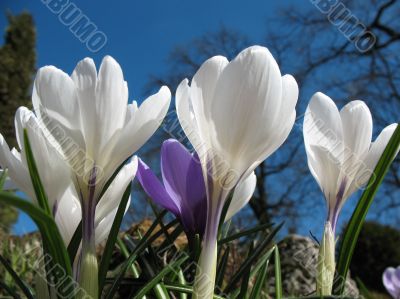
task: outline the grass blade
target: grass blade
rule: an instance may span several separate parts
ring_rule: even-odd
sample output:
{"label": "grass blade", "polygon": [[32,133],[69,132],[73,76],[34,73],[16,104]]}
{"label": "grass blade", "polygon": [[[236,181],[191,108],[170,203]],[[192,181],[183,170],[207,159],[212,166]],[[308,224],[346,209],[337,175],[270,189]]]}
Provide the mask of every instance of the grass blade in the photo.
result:
{"label": "grass blade", "polygon": [[[239,296],[239,298],[245,298],[247,297],[247,293],[249,282],[250,277],[251,267],[247,267],[247,268],[243,275],[242,280]],[[250,245],[248,253],[248,257],[250,256],[254,248],[254,244],[253,241]]]}
{"label": "grass blade", "polygon": [[242,237],[248,236],[252,234],[257,233],[273,226],[273,224],[267,223],[265,223],[244,231],[233,234],[225,238],[218,241],[218,244],[221,245],[232,241],[238,239]]}
{"label": "grass blade", "polygon": [[67,249],[68,253],[69,256],[71,261],[74,261],[78,251],[79,247],[81,243],[82,237],[82,222],[81,220],[75,231],[73,237],[72,237]]}
{"label": "grass blade", "polygon": [[337,266],[337,277],[335,280],[334,293],[340,295],[344,293],[345,283],[353,253],[363,224],[369,209],[372,203],[376,193],[396,155],[398,149],[400,145],[400,125],[398,125],[376,166],[374,172],[366,188],[357,204],[357,205],[347,226],[343,235],[343,239],[339,251],[339,256]]}
{"label": "grass blade", "polygon": [[230,246],[228,245],[225,250],[217,269],[218,269],[216,279],[215,286],[216,284],[216,289],[221,289],[225,274],[229,258],[230,250]]}
{"label": "grass blade", "polygon": [[281,267],[279,251],[278,246],[275,246],[274,254],[275,268],[275,298],[277,299],[281,299],[282,297],[282,284],[281,271]]}
{"label": "grass blade", "polygon": [[49,206],[47,196],[41,181],[37,167],[32,150],[30,144],[27,131],[28,130],[24,129],[24,141],[25,153],[28,167],[31,180],[35,193],[37,201],[39,205],[48,215],[52,215],[52,212]]}
{"label": "grass blade", "polygon": [[282,223],[275,228],[271,231],[271,232],[261,243],[254,251],[251,256],[246,259],[240,267],[238,271],[233,275],[230,281],[224,290],[224,293],[228,293],[232,291],[236,284],[238,283],[248,267],[252,267],[250,266],[258,259],[260,255],[264,250],[271,242],[277,233],[282,227],[284,223]]}
{"label": "grass blade", "polygon": [[7,169],[3,170],[5,171],[0,172],[0,190],[3,190],[7,177]]}
{"label": "grass blade", "polygon": [[1,281],[0,282],[0,289],[4,289],[11,297],[12,295],[12,298],[17,299],[21,299],[21,297],[10,287]]}
{"label": "grass blade", "polygon": [[1,254],[0,256],[0,261],[11,276],[15,282],[24,294],[28,299],[34,299],[32,292],[27,284],[23,281],[21,279],[18,275],[12,268],[11,266],[7,261]]}
{"label": "grass blade", "polygon": [[152,279],[136,294],[134,298],[141,298],[144,296],[158,284],[163,278],[165,276],[176,269],[184,262],[188,259],[188,255],[183,257],[175,261],[171,264],[166,267],[161,271]]}
{"label": "grass blade", "polygon": [[44,242],[48,245],[49,254],[51,255],[55,263],[59,264],[65,271],[67,275],[71,276],[72,271],[69,257],[62,238],[56,224],[51,216],[47,215],[43,210],[32,203],[20,198],[12,193],[0,191],[0,202],[10,205],[21,210],[30,216],[39,229]]}
{"label": "grass blade", "polygon": [[[193,288],[185,285],[171,284],[165,284],[166,289],[172,291],[178,292],[181,293],[192,294],[193,292]],[[226,299],[226,298],[213,294],[213,299]]]}
{"label": "grass blade", "polygon": [[252,299],[256,299],[260,298],[260,294],[265,283],[267,276],[268,269],[269,259],[265,261],[265,262],[261,267],[259,275],[258,275],[249,298]]}
{"label": "grass blade", "polygon": [[[162,233],[162,231],[158,231],[158,232],[151,236],[153,232],[167,212],[165,209],[164,211],[159,214],[159,215],[150,227],[146,233],[131,253],[128,259],[124,262],[114,280],[111,287],[106,294],[105,298],[112,299],[117,291],[120,283],[122,280],[127,270],[132,264],[136,259],[139,253],[145,249],[148,245],[159,237]],[[177,221],[173,221],[173,222],[177,223]]]}

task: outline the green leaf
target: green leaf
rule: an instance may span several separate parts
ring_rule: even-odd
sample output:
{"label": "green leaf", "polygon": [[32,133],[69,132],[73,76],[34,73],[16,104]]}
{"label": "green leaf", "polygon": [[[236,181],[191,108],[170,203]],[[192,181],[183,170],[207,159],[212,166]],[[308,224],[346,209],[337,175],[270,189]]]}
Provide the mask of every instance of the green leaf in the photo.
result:
{"label": "green leaf", "polygon": [[254,262],[259,258],[261,254],[268,245],[270,245],[278,231],[281,229],[284,223],[282,221],[282,223],[272,230],[270,234],[260,243],[253,252],[251,256],[248,257],[242,264],[238,270],[232,277],[230,281],[224,290],[224,293],[228,293],[232,291],[235,286],[240,280],[243,275],[247,270],[248,267],[251,267]]}
{"label": "green leaf", "polygon": [[281,267],[279,251],[278,246],[275,246],[275,251],[274,249],[275,255],[274,253],[275,269],[275,298],[277,299],[281,299],[282,297],[282,284],[281,271]]}
{"label": "green leaf", "polygon": [[[247,297],[247,293],[249,282],[250,277],[251,267],[247,267],[242,278],[241,289],[240,288],[239,298],[245,298]],[[250,245],[248,252],[248,256],[249,258],[254,248],[254,244],[253,241]]]}
{"label": "green leaf", "polygon": [[242,237],[246,237],[255,233],[257,233],[273,226],[275,224],[265,223],[244,231],[233,234],[225,238],[218,241],[218,245],[221,245],[232,241],[238,239]]}
{"label": "green leaf", "polygon": [[[250,279],[254,279],[252,278],[256,276],[255,275],[259,273],[263,265],[267,262],[269,263],[269,260],[275,250],[275,246],[274,246],[271,248],[265,253],[262,256],[255,264],[250,274]],[[233,299],[237,297],[239,297],[238,296],[240,289],[236,289],[236,290],[228,297]]]}
{"label": "green leaf", "polygon": [[369,209],[373,201],[377,191],[385,176],[391,164],[395,157],[400,144],[400,125],[398,125],[376,166],[374,171],[374,175],[372,175],[359,201],[345,230],[339,251],[339,256],[337,266],[337,276],[335,280],[334,293],[338,295],[343,294],[345,287],[345,283],[347,275],[355,247],[363,224]]}
{"label": "green leaf", "polygon": [[65,271],[67,275],[71,276],[72,272],[70,260],[62,238],[60,234],[57,226],[52,217],[46,214],[43,210],[32,203],[20,198],[13,194],[5,191],[0,191],[0,202],[10,205],[21,210],[30,216],[39,229],[44,243],[46,243],[48,252],[53,258],[55,263],[59,264]]}
{"label": "green leaf", "polygon": [[37,201],[39,205],[48,215],[52,215],[52,212],[49,206],[47,196],[41,181],[37,167],[32,150],[30,144],[27,131],[28,130],[24,129],[24,142],[26,158],[29,171],[31,180],[35,193]]}
{"label": "green leaf", "polygon": [[17,285],[28,299],[34,299],[33,295],[29,287],[18,275],[12,268],[10,264],[7,261],[1,254],[0,257],[0,263],[2,263]]}
{"label": "green leaf", "polygon": [[7,178],[8,173],[7,169],[5,169],[0,176],[0,190],[3,190],[5,182]]}
{"label": "green leaf", "polygon": [[[185,285],[173,284],[168,283],[170,284],[165,284],[166,289],[177,292],[181,293],[192,294],[193,292],[193,288]],[[226,299],[226,298],[219,296],[214,294],[213,299]]]}
{"label": "green leaf", "polygon": [[223,282],[227,266],[229,258],[230,250],[230,246],[228,245],[225,250],[225,251],[217,268],[216,283],[215,281],[216,287],[216,289],[221,289],[222,287]]}
{"label": "green leaf", "polygon": [[[127,270],[137,258],[138,254],[142,252],[149,244],[158,238],[164,232],[159,231],[153,235],[151,235],[157,226],[168,211],[164,209],[164,211],[160,213],[141,240],[140,241],[131,253],[129,257],[122,265],[118,273],[114,279],[111,286],[106,295],[105,298],[112,299],[117,290]],[[169,227],[178,223],[178,220],[175,220],[165,227]]]}
{"label": "green leaf", "polygon": [[82,240],[82,222],[81,220],[75,231],[73,237],[72,237],[68,246],[68,253],[71,261],[75,260],[75,258]]}
{"label": "green leaf", "polygon": [[123,195],[120,203],[110,231],[109,236],[106,243],[102,257],[99,268],[99,293],[101,293],[103,289],[105,280],[107,275],[108,268],[111,260],[112,255],[118,235],[121,224],[124,216],[131,192],[131,182],[126,189]]}
{"label": "green leaf", "polygon": [[12,298],[17,299],[21,299],[21,297],[10,287],[6,284],[1,281],[0,282],[0,289],[4,289],[11,297],[12,295]]}
{"label": "green leaf", "polygon": [[265,284],[265,283],[267,276],[269,260],[268,258],[262,266],[253,287],[249,298],[252,299],[256,299],[260,298],[263,287]]}
{"label": "green leaf", "polygon": [[176,269],[184,262],[189,258],[186,254],[185,256],[175,261],[167,266],[161,271],[143,287],[135,296],[135,298],[140,298],[144,296],[145,295],[157,285],[163,278],[165,276]]}
{"label": "green leaf", "polygon": [[356,277],[356,281],[360,291],[360,294],[366,299],[374,299],[374,298],[369,291],[365,285],[359,277]]}

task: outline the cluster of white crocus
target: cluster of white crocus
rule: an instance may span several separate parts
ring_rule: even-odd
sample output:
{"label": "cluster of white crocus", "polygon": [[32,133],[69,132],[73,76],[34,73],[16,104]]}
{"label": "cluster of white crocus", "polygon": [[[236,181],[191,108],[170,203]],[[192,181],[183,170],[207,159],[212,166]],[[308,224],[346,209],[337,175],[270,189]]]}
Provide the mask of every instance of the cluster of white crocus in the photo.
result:
{"label": "cluster of white crocus", "polygon": [[[123,193],[136,174],[137,166],[136,157],[125,163],[154,133],[167,113],[171,96],[168,87],[162,87],[158,93],[148,98],[138,107],[136,103],[128,104],[128,90],[120,65],[108,55],[103,61],[98,72],[92,60],[87,58],[78,63],[71,76],[52,66],[41,68],[36,77],[32,96],[34,113],[23,107],[17,111],[15,125],[20,150],[10,149],[0,134],[0,167],[8,169],[8,174],[15,185],[35,201],[35,196],[25,155],[23,131],[26,130],[38,168],[39,175],[46,192],[53,215],[66,244],[69,242],[78,224],[82,220],[81,272],[79,276],[86,292],[94,298],[98,296],[95,244],[107,237]],[[247,202],[255,187],[254,169],[280,147],[289,135],[296,117],[295,107],[298,99],[298,85],[291,75],[282,76],[279,67],[270,52],[264,47],[254,46],[244,50],[230,62],[224,57],[214,56],[202,65],[190,82],[183,80],[176,90],[176,108],[180,123],[200,159],[207,196],[207,218],[202,250],[194,288],[194,298],[213,298],[216,270],[217,234],[223,207],[235,188],[240,190],[232,199],[230,211],[239,211]],[[375,142],[371,144],[372,120],[367,106],[361,101],[351,102],[339,112],[332,100],[318,92],[310,102],[304,119],[304,139],[310,169],[325,195],[329,210],[321,250],[322,262],[320,270],[326,283],[318,286],[320,294],[330,294],[333,280],[335,231],[339,211],[348,197],[368,181],[377,162],[397,125],[392,125],[383,130]],[[113,182],[104,190],[111,177]]]}

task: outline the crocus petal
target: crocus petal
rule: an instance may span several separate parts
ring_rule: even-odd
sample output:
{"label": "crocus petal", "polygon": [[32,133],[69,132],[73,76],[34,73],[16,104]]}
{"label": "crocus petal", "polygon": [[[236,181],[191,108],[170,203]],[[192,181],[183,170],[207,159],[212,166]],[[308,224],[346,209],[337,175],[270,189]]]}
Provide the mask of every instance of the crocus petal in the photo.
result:
{"label": "crocus petal", "polygon": [[308,160],[308,164],[312,174],[323,191],[327,199],[336,195],[337,184],[340,167],[342,163],[343,143],[343,133],[339,111],[333,101],[328,97],[321,93],[315,93],[311,99],[306,111],[304,120],[303,129],[304,142]]}
{"label": "crocus petal", "polygon": [[[71,78],[74,82],[79,101],[80,113],[80,119],[82,123],[82,129],[85,140],[86,150],[93,155],[94,150],[93,146],[98,138],[96,112],[96,103],[95,90],[97,83],[97,74],[96,67],[93,60],[90,58],[85,58],[77,64],[71,76]],[[97,145],[96,149],[98,149]]]}
{"label": "crocus petal", "polygon": [[[180,205],[185,204],[184,202],[190,189],[192,188],[197,189],[195,183],[201,182],[199,190],[200,192],[196,197],[198,199],[202,199],[205,194],[205,189],[200,187],[205,184],[204,183],[201,167],[192,167],[190,175],[189,172],[189,168],[193,165],[199,165],[199,162],[194,161],[193,157],[181,143],[173,139],[169,139],[163,143],[161,150],[161,171],[165,188],[169,195],[180,200]],[[196,200],[193,197],[191,200]]]}
{"label": "crocus petal", "polygon": [[372,117],[369,109],[363,101],[352,101],[343,107],[340,112],[342,122],[343,132],[344,152],[342,169],[343,175],[348,177],[350,181],[353,179],[364,157],[368,151],[371,143],[372,133]]}
{"label": "crocus petal", "polygon": [[110,185],[105,192],[97,205],[96,209],[95,222],[95,226],[98,226],[102,219],[106,217],[110,211],[118,207],[124,193],[128,185],[132,181],[136,174],[138,166],[138,160],[136,156],[134,156],[130,163],[126,164],[118,173]]}
{"label": "crocus petal", "polygon": [[66,245],[68,245],[78,226],[81,220],[81,207],[80,203],[73,186],[67,189],[60,199],[58,200],[56,209],[55,214],[55,219],[57,226]]}
{"label": "crocus petal", "polygon": [[248,203],[252,196],[256,187],[256,183],[257,179],[255,173],[253,172],[245,179],[238,183],[234,191],[232,199],[226,216],[225,221],[227,221],[233,217],[237,213]]}
{"label": "crocus petal", "polygon": [[40,68],[36,76],[33,88],[32,101],[35,113],[38,117],[52,133],[57,140],[62,140],[66,138],[66,135],[70,136],[81,149],[85,149],[83,136],[80,130],[81,126],[79,104],[75,86],[73,80],[66,74],[60,70],[52,66],[48,66]]}
{"label": "crocus petal", "polygon": [[359,169],[353,185],[351,189],[353,192],[355,188],[359,188],[363,186],[367,183],[371,176],[376,166],[396,128],[397,128],[397,124],[395,123],[385,127],[376,139],[371,145],[369,150],[365,157],[364,162]]}
{"label": "crocus petal", "polygon": [[340,163],[334,155],[327,149],[321,146],[314,145],[310,145],[307,151],[308,160],[308,164],[311,172],[314,177],[318,183],[321,189],[324,193],[329,206],[334,208],[336,200],[337,191],[338,185],[338,179],[340,171]]}
{"label": "crocus petal", "polygon": [[334,102],[327,96],[319,92],[316,92],[311,99],[306,111],[303,126],[306,150],[309,145],[316,145],[324,147],[333,153],[337,157],[339,161],[342,161],[340,154],[343,152],[343,146],[342,142],[343,138],[343,132],[340,114]]}
{"label": "crocus petal", "polygon": [[115,146],[103,154],[109,161],[106,166],[105,172],[111,172],[107,169],[114,169],[120,165],[124,160],[138,150],[154,133],[160,125],[168,110],[170,102],[171,94],[168,88],[164,86],[160,89],[158,93],[149,97],[142,103],[133,116],[130,116],[130,121],[125,126],[117,137],[118,140],[116,141]]}
{"label": "crocus petal", "polygon": [[[25,147],[23,139],[23,130],[26,129],[32,151],[38,170],[40,178],[48,198],[50,206],[53,206],[56,200],[61,197],[68,186],[70,182],[70,168],[66,163],[62,154],[57,149],[53,139],[48,132],[46,134],[44,129],[31,111],[24,107],[21,107],[17,110],[15,119],[16,127],[22,148],[22,160],[26,165],[25,156]],[[57,172],[57,176],[53,175]]]}
{"label": "crocus petal", "polygon": [[269,135],[275,126],[270,127],[274,122],[274,116],[281,110],[282,84],[279,68],[269,51],[262,47],[255,46],[244,50],[232,61],[225,67],[218,81],[211,106],[210,117],[213,121],[218,138],[214,148],[231,163],[231,167],[239,173],[243,173],[259,156],[260,148],[264,148],[266,144],[270,142]]}
{"label": "crocus petal", "polygon": [[161,150],[161,168],[164,185],[168,194],[173,198],[180,211],[180,218],[187,230],[195,231],[200,226],[205,226],[206,195],[203,176],[201,166],[198,158],[191,155],[183,145],[174,139],[169,139],[163,143]]}
{"label": "crocus petal", "polygon": [[388,292],[389,292],[394,299],[397,299],[400,295],[400,266],[396,268],[394,268],[390,267],[385,270],[383,276],[383,283]]}
{"label": "crocus petal", "polygon": [[165,188],[149,167],[141,160],[139,158],[138,167],[137,178],[146,193],[154,202],[178,216],[180,215],[179,211],[180,211],[178,204],[174,201],[166,191]]}
{"label": "crocus petal", "polygon": [[100,150],[108,143],[115,132],[124,126],[128,99],[128,88],[123,76],[122,70],[118,63],[110,56],[105,56],[100,67],[98,75],[98,81],[96,87],[96,97],[93,109],[96,111],[96,118],[97,131],[101,138],[99,141]]}
{"label": "crocus petal", "polygon": [[[99,244],[108,238],[111,229],[118,209],[118,207],[113,210],[98,223],[95,229],[95,242],[97,246]],[[126,208],[125,213],[127,212],[130,206],[131,201],[131,197],[129,197]]]}
{"label": "crocus petal", "polygon": [[19,189],[26,193],[31,197],[35,194],[32,186],[28,170],[23,164],[19,156],[10,151],[9,147],[4,138],[0,133],[0,166],[4,169],[8,169],[8,175],[18,188]]}

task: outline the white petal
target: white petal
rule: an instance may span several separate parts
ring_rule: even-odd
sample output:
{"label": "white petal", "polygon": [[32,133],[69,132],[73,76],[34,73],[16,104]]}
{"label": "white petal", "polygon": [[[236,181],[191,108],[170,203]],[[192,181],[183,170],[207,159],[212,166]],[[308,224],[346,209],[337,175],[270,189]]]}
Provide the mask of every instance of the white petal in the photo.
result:
{"label": "white petal", "polygon": [[33,199],[35,198],[34,195],[35,194],[32,186],[28,170],[22,162],[16,155],[11,152],[8,145],[0,133],[0,166],[4,169],[8,169],[8,175],[18,188],[19,189],[26,193]]}
{"label": "white petal", "polygon": [[55,220],[64,241],[66,245],[68,245],[78,226],[81,220],[81,207],[80,203],[73,186],[69,187],[59,200],[57,204],[57,211],[55,216]]}
{"label": "white petal", "polygon": [[[394,132],[397,127],[397,123],[395,123],[385,127],[376,139],[372,144],[363,162],[364,162],[358,171],[357,176],[354,181],[354,185],[351,189],[354,191],[359,188],[360,188],[366,184],[370,178],[374,170],[388,143]],[[400,152],[398,148],[397,153]]]}
{"label": "white petal", "polygon": [[327,96],[319,92],[312,97],[306,111],[303,126],[303,132],[306,150],[310,145],[315,145],[323,147],[330,151],[339,161],[342,161],[343,147],[343,131],[339,112],[333,101]]}
{"label": "white petal", "polygon": [[78,100],[74,83],[68,75],[62,71],[52,66],[47,66],[39,69],[35,79],[32,98],[35,113],[39,116],[47,115],[51,118],[56,120],[68,129],[73,130],[80,127],[80,118]]}
{"label": "white petal", "polygon": [[296,106],[299,94],[299,89],[296,81],[293,76],[289,75],[286,75],[282,76],[282,100],[281,107],[278,119],[274,121],[280,120],[278,121],[282,124],[282,120],[285,120],[291,116],[295,110],[295,106]]}
{"label": "white petal", "polygon": [[[108,238],[109,234],[115,218],[118,208],[116,208],[113,210],[99,222],[95,229],[95,239],[96,245]],[[131,201],[131,197],[129,197],[125,213],[127,212],[130,206]]]}
{"label": "white petal", "polygon": [[[128,91],[127,86],[124,80],[122,70],[118,63],[111,56],[105,56],[99,69],[98,80],[96,88],[96,97],[93,109],[94,108],[96,112],[96,128],[100,138],[99,142],[92,145],[101,149],[107,145],[111,138],[118,130],[122,128],[125,123],[125,119],[128,100]],[[97,160],[97,156],[92,158]]]}
{"label": "white petal", "polygon": [[254,172],[253,172],[244,180],[240,182],[236,187],[233,194],[232,200],[226,215],[225,221],[227,221],[233,217],[237,213],[248,203],[252,196],[254,192],[256,185],[257,178]]}
{"label": "white petal", "polygon": [[343,130],[344,152],[342,169],[343,175],[347,176],[351,180],[353,179],[356,172],[365,155],[368,151],[371,143],[372,133],[372,117],[369,109],[363,101],[352,101],[343,107],[340,113]]}
{"label": "white petal", "polygon": [[97,205],[96,210],[95,224],[96,226],[113,210],[118,207],[124,193],[128,185],[133,179],[136,174],[138,163],[136,155],[130,163],[126,164],[119,172],[116,176],[113,181],[104,194]]}
{"label": "white petal", "polygon": [[242,51],[236,58],[225,67],[218,81],[212,103],[211,116],[217,136],[217,140],[213,145],[234,169],[239,173],[243,173],[260,155],[264,148],[274,140],[270,138],[272,132],[277,130],[275,119],[282,107],[282,82],[279,67],[271,54],[266,48],[255,46]]}
{"label": "white petal", "polygon": [[95,147],[97,151],[99,146],[94,144],[99,140],[97,129],[98,129],[97,123],[98,123],[96,111],[96,96],[95,91],[97,83],[97,74],[96,67],[93,60],[87,57],[78,63],[71,76],[71,77],[75,84],[79,102],[81,123],[84,136],[87,148],[86,149],[91,157]]}
{"label": "white petal", "polygon": [[209,132],[210,128],[208,125],[213,98],[216,86],[221,74],[229,62],[224,56],[215,56],[204,62],[192,79],[190,90],[190,102],[195,121],[200,131],[201,138],[205,139]]}
{"label": "white petal", "polygon": [[185,134],[189,140],[196,151],[201,155],[202,147],[201,148],[202,142],[205,142],[205,137],[200,136],[201,132],[194,115],[193,108],[191,102],[191,89],[188,84],[188,80],[184,79],[177,88],[175,97],[176,103],[176,111],[178,119],[183,130]]}
{"label": "white petal", "polygon": [[[54,140],[48,135],[46,136],[43,129],[34,115],[26,107],[20,107],[17,112],[16,123],[17,131],[23,132],[23,129],[26,129],[32,151],[38,170],[40,178],[47,195],[51,208],[56,200],[60,198],[70,183],[70,169],[64,159],[62,153],[57,150],[55,146],[51,141]],[[25,147],[23,147],[22,151],[23,162],[26,163],[25,158]]]}
{"label": "white petal", "polygon": [[329,205],[334,207],[338,186],[338,181],[340,170],[340,163],[337,159],[328,149],[321,146],[311,145],[306,148],[309,168],[314,178],[315,178],[324,194],[327,201]]}
{"label": "white petal", "polygon": [[147,140],[151,137],[161,124],[168,110],[171,96],[169,89],[165,86],[160,89],[158,93],[147,98],[140,106],[129,123],[125,125],[121,132],[117,137],[117,141],[114,147],[109,149],[105,152],[102,155],[106,165],[105,173],[113,173],[117,167],[144,145]]}

